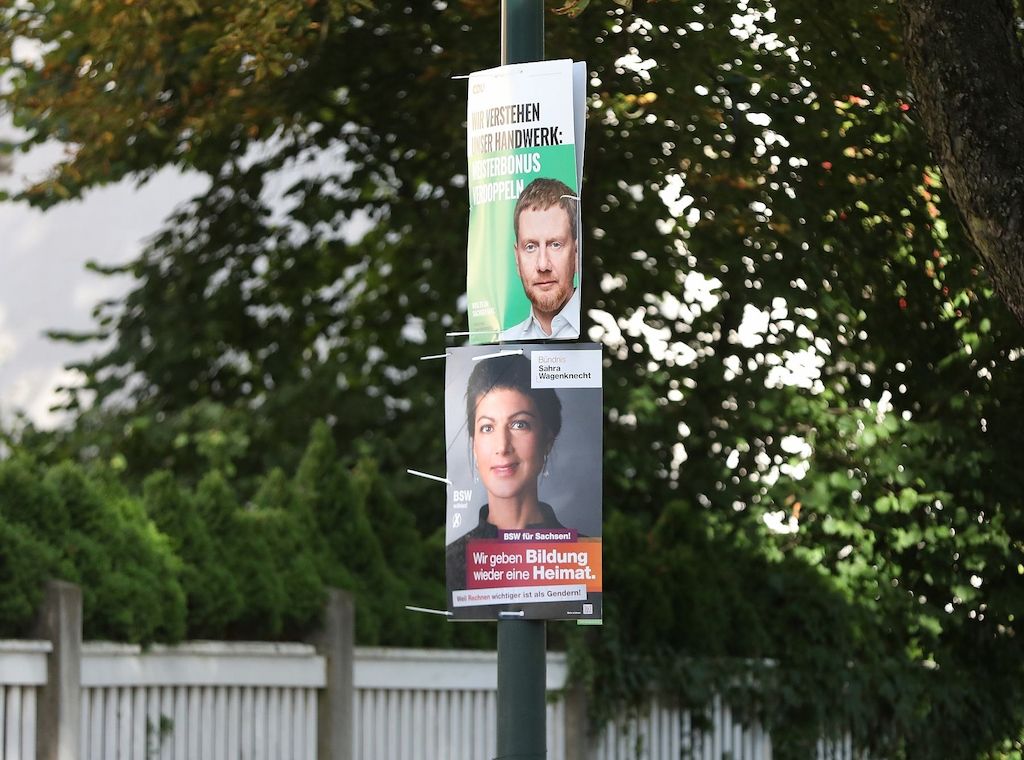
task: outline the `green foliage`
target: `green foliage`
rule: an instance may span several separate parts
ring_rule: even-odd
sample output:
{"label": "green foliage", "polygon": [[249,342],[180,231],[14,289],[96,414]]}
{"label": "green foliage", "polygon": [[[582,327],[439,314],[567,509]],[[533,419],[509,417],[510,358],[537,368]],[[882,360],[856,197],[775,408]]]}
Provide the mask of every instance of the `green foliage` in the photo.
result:
{"label": "green foliage", "polygon": [[83,585],[83,629],[90,638],[130,641],[177,640],[185,633],[185,597],[178,580],[178,563],[165,536],[158,531],[137,500],[133,499],[105,473],[89,473],[79,466],[67,463],[48,468],[26,457],[16,457],[0,462],[0,511],[5,543],[3,576],[9,587],[9,604],[1,618],[3,627],[24,631],[31,626],[45,577],[59,577]]}
{"label": "green foliage", "polygon": [[[350,581],[362,604],[357,621],[357,634],[390,643],[407,639],[411,625],[402,600],[410,598],[408,584],[398,577],[397,571],[406,569],[400,563],[390,567],[382,547],[383,539],[395,546],[390,537],[391,530],[400,542],[402,522],[391,524],[384,520],[377,521],[378,532],[369,517],[366,503],[367,481],[360,489],[354,482],[354,477],[340,461],[332,437],[326,425],[319,424],[314,428],[310,444],[293,481],[294,509],[314,516],[316,531],[322,539],[323,553],[321,562],[325,576],[336,586]],[[413,540],[412,546],[402,552],[419,549],[418,536],[406,534],[406,540]],[[409,568],[411,578],[416,571],[417,562]]]}
{"label": "green foliage", "polygon": [[58,553],[34,536],[29,528],[21,524],[8,521],[0,510],[0,637],[8,638],[27,637],[32,633],[32,627],[43,592],[46,580],[58,571]]}
{"label": "green foliage", "polygon": [[[426,545],[373,463],[365,459],[353,468],[338,457],[326,425],[315,426],[300,468],[291,479],[279,469],[260,479],[254,499],[243,504],[234,485],[217,469],[210,470],[193,489],[182,485],[167,471],[148,476],[138,497],[123,487],[112,470],[67,463],[48,466],[19,453],[0,464],[0,635],[25,635],[31,629],[46,578],[57,577],[80,584],[83,590],[85,637],[135,642],[174,641],[184,638],[267,640],[305,638],[318,627],[328,585],[352,591],[357,597],[359,643],[437,645],[451,642],[454,628],[439,620],[419,625],[403,607],[410,602],[440,604],[445,592],[438,573],[429,573]],[[459,642],[475,641],[467,627]]]}
{"label": "green foliage", "polygon": [[37,468],[31,459],[15,458],[0,462],[0,502],[4,516],[9,520],[20,523],[46,541],[59,541],[71,530],[71,517],[52,480],[39,481]]}
{"label": "green foliage", "polygon": [[71,531],[55,537],[75,571],[71,579],[83,586],[83,628],[91,637],[119,641],[178,640],[185,632],[184,595],[177,580],[177,561],[164,536],[157,531],[140,504],[107,478],[89,476],[80,467],[63,463],[45,473],[44,482],[51,484],[71,519]]}
{"label": "green foliage", "polygon": [[[727,3],[566,3],[576,19],[549,23],[548,53],[588,61],[590,93],[583,209],[587,334],[605,345],[607,622],[580,638],[575,660],[603,714],[641,699],[653,682],[690,705],[718,689],[772,722],[778,757],[800,757],[820,731],[852,731],[859,746],[889,758],[973,757],[995,752],[1024,725],[1024,658],[1020,642],[1024,530],[1020,510],[1024,334],[998,301],[962,234],[928,154],[904,76],[894,5],[740,0]],[[478,642],[489,628],[439,625],[401,612],[403,603],[441,599],[437,488],[397,474],[411,461],[442,470],[442,371],[418,361],[465,324],[462,271],[465,246],[464,84],[451,77],[497,64],[497,4],[378,2],[362,8],[237,0],[207,12],[178,2],[78,4],[63,0],[0,10],[0,67],[14,77],[1,99],[33,144],[56,137],[76,146],[53,175],[22,196],[42,207],[119,177],[143,179],[169,163],[208,174],[209,188],[176,211],[126,272],[137,279],[129,296],[96,311],[104,352],[84,364],[74,428],[49,436],[25,429],[20,442],[48,462],[71,458],[118,467],[129,487],[147,482],[147,508],[175,546],[208,528],[209,540],[182,552],[182,580],[202,629],[294,631],[309,622],[323,582],[356,592],[362,642]],[[233,577],[242,605],[216,612],[200,590],[214,556]],[[61,525],[95,525],[96,505],[78,498],[74,510],[34,489],[31,497]],[[9,46],[19,34],[44,43],[42,64],[13,62]],[[42,511],[10,505],[43,532]],[[278,552],[304,557],[292,569]],[[0,490],[21,483],[0,473]]]}
{"label": "green foliage", "polygon": [[224,529],[231,526],[221,523],[216,530],[202,520],[194,499],[180,488],[167,472],[155,473],[146,480],[143,497],[146,510],[161,531],[165,533],[181,563],[181,584],[188,601],[188,626],[190,635],[196,638],[210,639],[227,630],[229,623],[239,617],[245,601],[239,589],[235,576],[224,563]]}

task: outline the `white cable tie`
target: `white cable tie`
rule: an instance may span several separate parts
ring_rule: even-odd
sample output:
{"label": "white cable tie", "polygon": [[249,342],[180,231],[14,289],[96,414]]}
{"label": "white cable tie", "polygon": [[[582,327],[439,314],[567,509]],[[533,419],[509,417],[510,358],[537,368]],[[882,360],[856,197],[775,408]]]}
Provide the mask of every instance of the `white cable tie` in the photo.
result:
{"label": "white cable tie", "polygon": [[523,609],[518,611],[499,611],[499,617],[525,617],[525,612]]}
{"label": "white cable tie", "polygon": [[420,359],[422,361],[426,360],[441,359],[446,358],[450,356],[450,354],[446,352],[447,353],[440,354],[421,356]]}
{"label": "white cable tie", "polygon": [[488,330],[484,331],[469,331],[447,332],[446,337],[461,337],[477,335],[493,335],[499,332],[498,330]]}
{"label": "white cable tie", "polygon": [[407,473],[427,479],[451,485],[451,481],[449,479],[411,469],[406,469]]}
{"label": "white cable tie", "polygon": [[472,357],[472,361],[477,361],[490,358],[495,358],[504,356],[521,355],[524,353],[523,349],[507,349],[505,350],[501,350],[497,352]]}
{"label": "white cable tie", "polygon": [[562,198],[566,198],[574,200],[578,202],[580,199],[579,197],[574,195],[568,194],[564,194],[559,197]]}
{"label": "white cable tie", "polygon": [[411,611],[444,616],[448,617],[453,615],[452,611],[443,610],[439,610],[409,605],[405,605],[405,609]]}

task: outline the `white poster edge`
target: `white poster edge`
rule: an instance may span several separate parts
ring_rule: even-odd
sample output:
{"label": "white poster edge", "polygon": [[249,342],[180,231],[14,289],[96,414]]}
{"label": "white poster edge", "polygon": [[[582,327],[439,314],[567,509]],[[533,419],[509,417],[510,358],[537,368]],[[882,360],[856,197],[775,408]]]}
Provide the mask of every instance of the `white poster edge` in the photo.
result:
{"label": "white poster edge", "polygon": [[573,61],[572,68],[573,105],[574,136],[576,155],[577,179],[577,195],[582,196],[583,174],[583,167],[585,151],[586,101],[587,71],[586,63],[582,61]]}

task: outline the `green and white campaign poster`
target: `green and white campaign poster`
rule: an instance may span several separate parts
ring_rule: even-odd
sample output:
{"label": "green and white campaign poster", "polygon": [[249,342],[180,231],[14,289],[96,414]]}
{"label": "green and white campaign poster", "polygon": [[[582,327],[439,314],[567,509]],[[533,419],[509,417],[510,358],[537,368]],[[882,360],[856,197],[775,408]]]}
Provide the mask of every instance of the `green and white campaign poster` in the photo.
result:
{"label": "green and white campaign poster", "polygon": [[586,65],[581,62],[554,60],[505,66],[473,73],[469,78],[467,122],[470,207],[467,292],[470,344],[555,339],[576,340],[580,334],[581,238],[579,216],[584,139]]}

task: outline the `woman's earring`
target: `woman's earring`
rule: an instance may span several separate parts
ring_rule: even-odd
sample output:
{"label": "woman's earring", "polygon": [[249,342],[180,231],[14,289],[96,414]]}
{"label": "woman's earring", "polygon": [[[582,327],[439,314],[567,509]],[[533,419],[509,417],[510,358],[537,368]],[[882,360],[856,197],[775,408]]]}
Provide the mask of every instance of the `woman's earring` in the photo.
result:
{"label": "woman's earring", "polygon": [[550,472],[549,471],[549,460],[550,452],[546,453],[544,459],[542,476],[545,477],[549,476]]}

